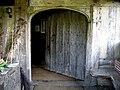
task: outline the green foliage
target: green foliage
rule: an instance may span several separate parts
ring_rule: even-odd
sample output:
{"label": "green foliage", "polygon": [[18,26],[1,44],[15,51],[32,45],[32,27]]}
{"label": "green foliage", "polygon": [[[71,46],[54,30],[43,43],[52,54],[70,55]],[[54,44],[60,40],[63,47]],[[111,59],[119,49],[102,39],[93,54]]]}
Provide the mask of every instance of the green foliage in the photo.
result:
{"label": "green foliage", "polygon": [[4,62],[0,64],[0,68],[6,67],[6,66],[8,63],[7,59],[5,62],[4,60]]}

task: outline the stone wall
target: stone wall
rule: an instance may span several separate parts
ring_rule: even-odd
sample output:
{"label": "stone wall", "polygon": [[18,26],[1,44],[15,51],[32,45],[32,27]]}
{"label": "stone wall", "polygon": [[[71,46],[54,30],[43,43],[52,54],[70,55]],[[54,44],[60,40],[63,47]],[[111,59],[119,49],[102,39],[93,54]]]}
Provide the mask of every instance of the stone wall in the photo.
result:
{"label": "stone wall", "polygon": [[[3,47],[3,43],[2,45],[3,41],[2,42],[3,39],[3,27],[2,22],[3,24],[2,18],[3,20],[2,13],[0,13],[0,59],[2,57]],[[0,8],[0,11],[2,11],[2,8]]]}
{"label": "stone wall", "polygon": [[11,49],[12,53],[13,62],[19,62],[21,68],[22,67],[25,71],[26,69],[26,65],[27,67],[26,63],[27,65],[26,58],[26,43],[25,36],[26,38],[25,31],[26,25],[26,21],[23,20],[25,19],[19,18],[21,19],[17,20],[16,32],[15,30],[14,35],[13,42],[14,40],[13,44],[13,48]]}
{"label": "stone wall", "polygon": [[2,90],[21,90],[21,86],[20,73],[20,69],[18,65],[17,67],[11,68],[7,68],[10,70],[5,74],[1,74],[0,72],[0,85],[4,87],[4,89]]}
{"label": "stone wall", "polygon": [[[93,67],[100,68],[106,68],[110,67],[109,68],[113,67],[114,69],[114,65],[115,59],[120,58],[120,52],[119,54],[120,50],[118,46],[117,48],[117,46],[120,41],[120,34],[118,33],[120,33],[119,29],[120,31],[120,26],[119,22],[120,18],[119,15],[120,17],[120,4],[118,3],[106,3],[108,4],[96,5],[94,6],[93,19],[93,35],[92,52],[93,56],[92,54],[92,59],[94,64]],[[94,63],[95,62],[97,63]]]}
{"label": "stone wall", "polygon": [[[14,6],[0,6],[0,57],[4,57],[3,58],[8,60],[11,63],[18,62],[20,65],[21,68],[22,66],[25,71],[27,76],[28,74],[29,76],[26,63],[26,24],[27,16],[26,12],[27,13],[26,9],[27,5],[27,1],[25,0],[16,0]],[[8,13],[6,13],[6,8],[9,8],[7,7],[12,8],[12,14],[11,12],[12,17],[10,19]]]}
{"label": "stone wall", "polygon": [[[28,72],[27,67],[26,52],[26,32],[27,26],[26,28],[27,22],[27,1],[25,0],[16,0],[15,2],[15,6],[10,6],[12,9],[12,18],[9,18],[5,12],[5,18],[7,19],[5,25],[3,26],[7,27],[6,30],[5,40],[6,42],[5,46],[7,46],[4,49],[5,52],[4,55],[7,59],[8,60],[12,63],[18,62],[20,64],[20,68],[21,66],[24,70],[27,76],[29,75]],[[6,8],[5,6],[4,8]]]}
{"label": "stone wall", "polygon": [[1,29],[2,35],[1,34],[2,44],[2,50],[1,48],[2,52],[2,57],[5,57],[6,58],[8,54],[8,53],[10,50],[12,43],[12,33],[14,30],[14,7],[13,6],[9,6],[11,9],[12,7],[12,15],[11,13],[12,17],[13,18],[9,18],[8,12],[7,14],[6,12],[6,8],[9,8],[6,6],[1,6],[0,9],[1,13],[0,11],[1,15],[0,13],[1,19],[2,20],[1,23],[2,29],[1,27],[2,31]]}
{"label": "stone wall", "polygon": [[74,0],[30,0],[29,3],[30,6],[84,6],[88,5],[89,7],[90,3],[94,3],[93,2],[92,0],[76,0],[78,1]]}

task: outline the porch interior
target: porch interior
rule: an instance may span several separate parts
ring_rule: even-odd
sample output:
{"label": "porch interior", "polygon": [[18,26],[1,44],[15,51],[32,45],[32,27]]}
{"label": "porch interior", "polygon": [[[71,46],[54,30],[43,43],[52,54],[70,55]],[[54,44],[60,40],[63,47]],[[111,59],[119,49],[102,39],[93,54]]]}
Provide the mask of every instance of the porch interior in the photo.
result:
{"label": "porch interior", "polygon": [[32,80],[37,80],[44,81],[42,80],[46,81],[50,81],[59,80],[60,81],[62,80],[65,81],[63,80],[72,81],[77,80],[75,79],[70,77],[60,74],[54,72],[44,69],[44,66],[42,65],[35,65],[33,66],[32,67]]}

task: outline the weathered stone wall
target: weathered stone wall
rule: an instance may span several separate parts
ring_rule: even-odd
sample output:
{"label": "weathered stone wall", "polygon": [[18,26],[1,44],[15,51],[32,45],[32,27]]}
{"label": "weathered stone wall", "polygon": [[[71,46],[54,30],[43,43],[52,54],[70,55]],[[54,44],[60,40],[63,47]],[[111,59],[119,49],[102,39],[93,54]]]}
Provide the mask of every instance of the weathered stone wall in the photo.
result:
{"label": "weathered stone wall", "polygon": [[91,0],[30,0],[29,2],[30,6],[86,6],[86,5],[90,6],[91,5],[89,4],[94,2]]}
{"label": "weathered stone wall", "polygon": [[[22,67],[25,71],[27,74],[25,75],[28,75],[26,68],[26,51],[25,46],[26,48],[25,41],[26,41],[25,38],[26,34],[25,36],[25,29],[26,21],[24,21],[24,19],[15,20],[15,16],[16,15],[12,14],[12,18],[9,18],[5,11],[6,9],[6,7],[0,7],[3,9],[0,11],[4,12],[1,14],[2,19],[1,21],[1,25],[3,25],[3,27],[1,29],[3,28],[4,29],[0,31],[4,31],[3,32],[0,38],[2,42],[1,43],[2,47],[1,52],[3,57],[9,61],[11,63],[19,62],[20,67]],[[1,75],[0,73],[0,84],[3,84],[4,82],[4,90],[21,90],[21,84],[20,79],[21,79],[20,75],[20,71],[19,67],[15,67],[17,68],[12,68],[7,74]],[[14,23],[15,22],[17,23]]]}
{"label": "weathered stone wall", "polygon": [[2,45],[3,41],[3,31],[4,33],[3,28],[3,23],[2,18],[3,20],[2,13],[2,8],[0,8],[1,13],[0,14],[0,59],[2,57],[3,49],[3,43]]}
{"label": "weathered stone wall", "polygon": [[4,89],[2,90],[21,90],[21,82],[20,77],[21,79],[20,74],[20,70],[19,66],[12,68],[8,68],[10,69],[7,74],[1,74],[0,72],[0,85],[3,85]]}
{"label": "weathered stone wall", "polygon": [[27,67],[26,52],[26,32],[27,26],[26,28],[27,22],[27,1],[23,0],[16,0],[14,8],[14,16],[13,14],[14,18],[13,17],[14,21],[14,31],[12,33],[12,37],[11,35],[12,39],[11,47],[9,51],[10,52],[6,52],[8,53],[7,57],[9,58],[7,59],[13,59],[9,61],[12,61],[12,63],[17,62],[19,62],[20,66],[21,67],[22,67],[28,77],[28,74],[29,76]]}
{"label": "weathered stone wall", "polygon": [[[92,49],[92,58],[94,65],[92,67],[100,68],[101,67],[110,67],[110,68],[114,66],[114,63],[115,59],[120,58],[120,51],[119,47],[117,47],[119,43],[120,39],[120,26],[119,22],[120,18],[119,15],[120,17],[120,4],[118,3],[108,3],[106,4],[96,5],[94,6],[93,19],[93,39],[92,46],[93,44]],[[95,62],[97,63],[94,63]]]}
{"label": "weathered stone wall", "polygon": [[19,20],[18,19],[16,23],[17,23],[16,29],[17,28],[15,32],[14,33],[13,44],[13,48],[11,49],[12,53],[13,62],[19,62],[20,63],[20,67],[24,68],[25,71],[26,69],[26,47],[24,46],[26,46],[25,42],[25,38],[26,34],[25,36],[26,21],[24,21],[21,17]]}
{"label": "weathered stone wall", "polygon": [[[18,62],[20,63],[20,67],[22,67],[25,71],[27,76],[28,74],[29,76],[26,63],[26,32],[25,34],[26,30],[26,26],[27,14],[27,1],[23,0],[16,0],[15,2],[15,6],[0,6],[0,32],[1,34],[2,32],[2,36],[0,33],[0,46],[2,49],[0,49],[0,55],[2,52],[2,55],[1,56],[6,59],[11,63]],[[12,8],[12,14],[11,12],[12,18],[9,18],[8,12],[7,14],[6,12],[6,8],[9,8],[7,7]]]}
{"label": "weathered stone wall", "polygon": [[0,34],[1,32],[0,37],[0,48],[1,46],[0,51],[1,57],[6,58],[7,58],[8,54],[8,52],[9,52],[12,45],[12,38],[14,37],[12,37],[14,29],[14,7],[12,6],[9,7],[12,8],[12,15],[11,13],[12,17],[13,18],[9,18],[8,12],[7,14],[6,12],[6,8],[9,8],[6,6],[0,6]]}
{"label": "weathered stone wall", "polygon": [[13,40],[14,24],[15,24],[14,19],[14,6],[10,6],[11,9],[12,7],[12,14],[11,12],[12,18],[9,18],[8,12],[7,14],[6,12],[6,8],[8,7],[4,7],[4,14],[5,22],[3,24],[5,25],[3,26],[7,28],[3,30],[6,32],[4,33],[5,35],[4,34],[5,42],[4,40],[5,45],[4,50],[4,54],[3,52],[5,59],[8,55],[8,51],[9,53],[12,46]]}
{"label": "weathered stone wall", "polygon": [[[10,6],[8,7],[12,8],[12,18],[9,18],[8,12],[7,14],[6,12],[6,8],[9,8],[6,6],[0,6],[0,58],[3,58],[9,60],[11,63],[11,61],[8,57],[10,56],[11,58],[11,55],[9,55],[10,51],[12,47],[13,39],[14,23],[14,6]],[[21,86],[20,73],[19,66],[18,66],[14,68],[10,68],[6,69],[9,70],[6,74],[1,74],[0,72],[0,83],[1,87],[3,85],[4,90],[20,90]],[[5,73],[5,71],[3,72]]]}

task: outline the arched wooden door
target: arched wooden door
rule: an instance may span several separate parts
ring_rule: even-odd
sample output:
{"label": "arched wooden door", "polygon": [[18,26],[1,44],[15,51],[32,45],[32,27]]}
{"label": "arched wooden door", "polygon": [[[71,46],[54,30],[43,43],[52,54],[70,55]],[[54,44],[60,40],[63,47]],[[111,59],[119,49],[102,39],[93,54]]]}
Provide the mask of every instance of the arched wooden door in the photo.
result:
{"label": "arched wooden door", "polygon": [[79,79],[84,80],[85,68],[86,52],[86,48],[87,30],[87,20],[85,16],[79,13],[67,10],[59,10],[57,11],[52,13],[48,18],[46,22],[46,68],[52,71],[76,78],[77,79]]}

